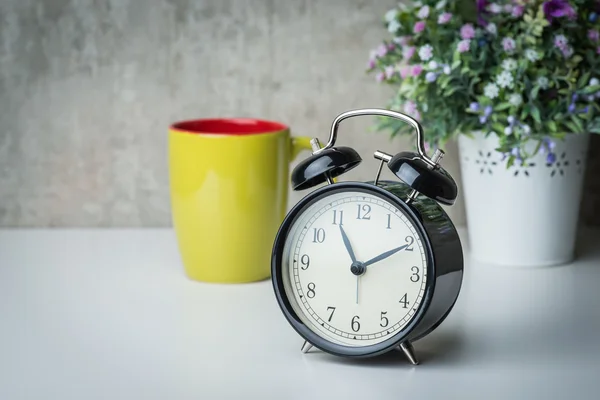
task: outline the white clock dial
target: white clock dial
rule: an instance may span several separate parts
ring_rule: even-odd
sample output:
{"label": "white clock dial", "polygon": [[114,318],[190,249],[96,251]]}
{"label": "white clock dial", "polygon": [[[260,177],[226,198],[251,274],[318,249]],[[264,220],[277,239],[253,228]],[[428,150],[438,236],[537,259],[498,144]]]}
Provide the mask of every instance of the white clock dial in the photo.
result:
{"label": "white clock dial", "polygon": [[[284,289],[296,313],[309,328],[319,335],[334,343],[350,346],[366,346],[381,342],[403,329],[413,318],[423,300],[427,279],[427,266],[424,246],[417,230],[401,210],[381,197],[363,191],[346,191],[333,193],[316,201],[299,215],[291,227],[284,247],[283,260]],[[343,235],[347,236],[351,252],[345,244]],[[353,263],[352,252],[357,262]]]}

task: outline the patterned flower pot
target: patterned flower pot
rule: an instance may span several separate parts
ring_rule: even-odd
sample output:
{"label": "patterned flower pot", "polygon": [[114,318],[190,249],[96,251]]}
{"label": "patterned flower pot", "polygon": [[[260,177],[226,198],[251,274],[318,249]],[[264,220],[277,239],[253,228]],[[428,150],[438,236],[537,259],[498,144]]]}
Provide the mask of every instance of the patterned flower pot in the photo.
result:
{"label": "patterned flower pot", "polygon": [[528,161],[529,166],[515,165],[507,169],[503,155],[495,150],[498,144],[497,137],[475,134],[473,139],[463,135],[459,137],[460,162],[463,182],[463,197],[465,202],[469,241],[472,257],[477,260],[488,264],[531,267],[564,264],[573,259],[584,172],[589,139],[589,135],[567,135],[566,141],[556,141],[552,152],[556,157],[540,152]]}

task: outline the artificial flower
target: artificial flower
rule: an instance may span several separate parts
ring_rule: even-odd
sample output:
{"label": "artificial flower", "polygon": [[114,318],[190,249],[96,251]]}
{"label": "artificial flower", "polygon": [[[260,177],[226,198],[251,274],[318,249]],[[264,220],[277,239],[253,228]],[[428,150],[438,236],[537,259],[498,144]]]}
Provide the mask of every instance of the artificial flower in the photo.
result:
{"label": "artificial flower", "polygon": [[457,49],[459,53],[463,53],[469,51],[470,49],[470,41],[469,39],[465,39],[458,42]]}
{"label": "artificial flower", "polygon": [[420,33],[424,31],[426,25],[424,21],[419,21],[415,23],[413,31],[415,33]]}
{"label": "artificial flower", "polygon": [[419,49],[419,56],[421,60],[426,61],[430,59],[433,55],[433,48],[430,44],[426,44]]}
{"label": "artificial flower", "polygon": [[494,83],[488,83],[484,88],[484,95],[490,99],[492,99],[496,98],[499,94],[499,90],[498,86]]}
{"label": "artificial flower", "polygon": [[452,18],[452,14],[447,12],[442,13],[444,14],[439,15],[438,20],[438,24],[445,24],[449,22]]}
{"label": "artificial flower", "polygon": [[545,2],[544,2],[542,7],[545,16],[548,21],[551,22],[558,18],[567,17],[572,18],[576,16],[575,11],[571,5],[567,0],[550,0]]}
{"label": "artificial flower", "polygon": [[468,23],[468,24],[463,25],[460,30],[460,35],[462,39],[473,39],[475,36],[475,32],[474,28],[472,24]]}
{"label": "artificial flower", "polygon": [[513,77],[511,73],[505,70],[498,75],[496,79],[496,83],[497,83],[499,87],[506,88],[512,88],[514,83],[513,81]]}

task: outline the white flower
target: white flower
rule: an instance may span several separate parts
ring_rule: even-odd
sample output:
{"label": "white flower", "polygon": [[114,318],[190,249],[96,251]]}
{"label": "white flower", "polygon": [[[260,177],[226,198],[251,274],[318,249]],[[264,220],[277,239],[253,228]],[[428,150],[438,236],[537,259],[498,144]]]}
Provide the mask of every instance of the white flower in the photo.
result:
{"label": "white flower", "polygon": [[502,12],[502,7],[499,5],[495,3],[491,3],[488,8],[490,12],[495,13],[493,14],[497,14],[501,12]]}
{"label": "white flower", "polygon": [[499,93],[499,89],[496,84],[492,83],[488,83],[484,88],[484,95],[489,98],[493,99],[497,97]]}
{"label": "white flower", "polygon": [[511,71],[515,70],[517,67],[517,62],[513,59],[508,58],[510,59],[505,59],[502,63],[502,67],[504,70]]}
{"label": "white flower", "polygon": [[443,9],[446,6],[447,2],[447,0],[441,0],[436,4],[435,8],[438,10],[439,10]]}
{"label": "white flower", "polygon": [[395,19],[398,13],[398,10],[396,9],[390,9],[385,15],[385,19],[388,23]]}
{"label": "white flower", "polygon": [[485,27],[486,31],[493,35],[496,35],[497,33],[497,27],[495,23],[490,23]]}
{"label": "white flower", "polygon": [[513,131],[512,127],[508,126],[509,127],[505,127],[504,132],[506,135],[510,135],[514,132]]}
{"label": "white flower", "polygon": [[390,33],[394,33],[403,26],[396,20],[395,19],[388,23],[388,30]]}
{"label": "white flower", "polygon": [[429,60],[432,56],[433,49],[431,45],[428,44],[421,47],[420,46],[419,52],[419,56],[421,59],[421,60],[425,61]]}
{"label": "white flower", "polygon": [[451,73],[451,69],[450,66],[446,65],[444,65],[443,70],[444,74],[449,75]]}
{"label": "white flower", "polygon": [[539,55],[535,50],[531,49],[527,49],[525,52],[525,56],[529,61],[534,62],[538,60],[539,59]]}
{"label": "white flower", "polygon": [[568,39],[562,34],[558,34],[560,35],[555,35],[554,44],[558,47],[560,48],[567,45],[568,43]]}
{"label": "white flower", "polygon": [[590,79],[589,84],[591,86],[595,86],[599,84],[600,84],[600,82],[597,77],[596,79],[595,77]]}
{"label": "white flower", "polygon": [[496,83],[501,87],[504,88],[508,88],[506,87],[512,88],[513,84],[513,77],[510,72],[506,71],[504,71],[498,75],[496,79]]}
{"label": "white flower", "polygon": [[509,98],[509,103],[515,106],[518,106],[522,104],[522,99],[523,101],[521,94],[515,93],[513,94],[511,94]]}
{"label": "white flower", "polygon": [[421,8],[417,14],[417,15],[420,19],[424,19],[428,17],[429,16],[430,10],[429,6],[425,5],[425,6]]}
{"label": "white flower", "polygon": [[537,79],[537,83],[539,87],[543,89],[547,89],[549,84],[549,81],[547,77],[543,76],[542,76]]}
{"label": "white flower", "polygon": [[525,124],[523,124],[521,128],[522,128],[522,129],[525,134],[529,134],[531,131],[531,129],[529,125]]}
{"label": "white flower", "polygon": [[432,60],[432,61],[429,62],[428,67],[428,68],[434,70],[435,68],[436,70],[438,66],[437,62]]}

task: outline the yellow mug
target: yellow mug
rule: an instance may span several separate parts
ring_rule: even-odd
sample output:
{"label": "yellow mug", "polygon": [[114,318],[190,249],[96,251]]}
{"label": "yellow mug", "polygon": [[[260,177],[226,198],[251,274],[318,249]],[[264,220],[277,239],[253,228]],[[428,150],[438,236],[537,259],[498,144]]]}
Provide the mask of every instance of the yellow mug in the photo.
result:
{"label": "yellow mug", "polygon": [[254,119],[226,118],[192,120],[173,123],[169,129],[169,171],[172,220],[184,269],[188,277],[197,281],[221,283],[239,283],[263,280],[270,277],[270,256],[275,235],[285,215],[287,207],[289,176],[289,165],[302,149],[311,150],[309,137],[291,137],[290,127],[278,122]]}

